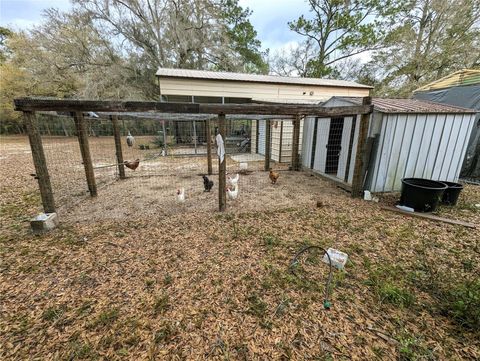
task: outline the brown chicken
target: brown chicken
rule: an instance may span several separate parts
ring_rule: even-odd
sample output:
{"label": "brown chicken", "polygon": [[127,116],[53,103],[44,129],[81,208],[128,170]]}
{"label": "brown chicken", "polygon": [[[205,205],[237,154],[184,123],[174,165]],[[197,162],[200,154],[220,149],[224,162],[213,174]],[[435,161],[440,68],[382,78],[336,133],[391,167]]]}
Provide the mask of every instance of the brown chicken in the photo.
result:
{"label": "brown chicken", "polygon": [[135,161],[125,161],[124,164],[126,167],[134,171],[138,168],[140,161],[140,159],[136,159]]}
{"label": "brown chicken", "polygon": [[278,179],[280,174],[277,172],[273,172],[271,168],[269,171],[269,177],[271,181],[272,184],[276,184],[276,183]]}

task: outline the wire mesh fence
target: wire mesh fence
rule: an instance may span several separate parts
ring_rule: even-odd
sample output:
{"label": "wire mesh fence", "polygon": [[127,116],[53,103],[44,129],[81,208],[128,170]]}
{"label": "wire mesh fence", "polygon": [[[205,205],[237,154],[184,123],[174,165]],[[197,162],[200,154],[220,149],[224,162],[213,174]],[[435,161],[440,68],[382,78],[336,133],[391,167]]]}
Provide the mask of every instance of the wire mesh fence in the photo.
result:
{"label": "wire mesh fence", "polygon": [[[84,114],[84,121],[96,184],[99,189],[99,198],[108,195],[112,200],[112,204],[106,207],[113,210],[121,203],[118,197],[125,195],[129,198],[145,200],[168,206],[175,202],[178,189],[183,189],[186,196],[199,198],[201,203],[205,189],[202,176],[208,174],[208,162],[207,151],[209,137],[212,156],[212,175],[207,176],[215,183],[213,192],[217,193],[219,165],[215,137],[218,132],[218,120],[213,117],[207,127],[207,120],[168,120],[144,118],[137,116],[122,116],[118,121],[121,137],[121,143],[126,176],[126,180],[119,180],[119,171],[112,120],[108,115]],[[246,189],[258,187],[259,177],[251,177],[252,173],[265,171],[266,157],[270,157],[269,163],[274,172],[285,171],[292,167],[293,123],[290,119],[278,120],[226,119],[225,153],[227,178],[242,177],[237,188]],[[41,134],[54,197],[57,207],[66,209],[88,196],[89,192],[74,118],[70,115],[39,114],[37,122]],[[269,183],[268,174],[264,173],[262,181]],[[134,141],[130,144],[126,141],[130,134]],[[217,196],[211,197],[213,204],[217,203]]]}

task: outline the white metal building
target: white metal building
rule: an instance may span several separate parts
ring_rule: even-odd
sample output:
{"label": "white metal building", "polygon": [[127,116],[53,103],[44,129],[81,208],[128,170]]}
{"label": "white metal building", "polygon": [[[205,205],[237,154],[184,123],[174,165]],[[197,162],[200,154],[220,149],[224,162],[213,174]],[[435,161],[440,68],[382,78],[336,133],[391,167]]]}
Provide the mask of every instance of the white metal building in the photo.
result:
{"label": "white metal building", "polygon": [[[400,191],[401,187],[401,178],[414,177],[457,182],[465,154],[466,148],[475,119],[475,110],[414,99],[387,99],[373,98],[374,111],[369,120],[367,145],[368,155],[365,160],[366,166],[364,188],[374,192]],[[302,166],[351,186],[359,125],[359,116],[353,115],[348,117],[336,118],[307,118],[304,123],[303,135]],[[323,105],[332,107],[361,104],[362,98],[333,97]]]}
{"label": "white metal building", "polygon": [[[162,99],[175,102],[216,103],[233,103],[260,102],[316,104],[327,100],[332,96],[346,96],[361,97],[368,96],[372,87],[348,81],[327,79],[291,77],[224,72],[218,72],[198,70],[159,68],[156,74]],[[291,159],[293,123],[289,121],[279,121],[271,121],[271,157],[272,161],[288,163]],[[251,135],[251,152],[265,155],[266,120],[252,120]]]}

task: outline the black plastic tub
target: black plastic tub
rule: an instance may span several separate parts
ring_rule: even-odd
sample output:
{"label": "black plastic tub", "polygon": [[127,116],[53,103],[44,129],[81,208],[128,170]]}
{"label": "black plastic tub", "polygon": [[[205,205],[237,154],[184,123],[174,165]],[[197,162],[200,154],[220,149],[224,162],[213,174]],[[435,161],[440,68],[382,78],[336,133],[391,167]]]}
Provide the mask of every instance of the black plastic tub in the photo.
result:
{"label": "black plastic tub", "polygon": [[435,211],[445,191],[448,187],[445,183],[421,178],[404,178],[402,181],[402,186],[400,204],[412,208],[418,212],[431,212]]}
{"label": "black plastic tub", "polygon": [[441,203],[443,204],[450,205],[456,205],[460,194],[463,188],[462,184],[452,182],[442,181],[442,183],[446,184],[448,187],[444,192]]}

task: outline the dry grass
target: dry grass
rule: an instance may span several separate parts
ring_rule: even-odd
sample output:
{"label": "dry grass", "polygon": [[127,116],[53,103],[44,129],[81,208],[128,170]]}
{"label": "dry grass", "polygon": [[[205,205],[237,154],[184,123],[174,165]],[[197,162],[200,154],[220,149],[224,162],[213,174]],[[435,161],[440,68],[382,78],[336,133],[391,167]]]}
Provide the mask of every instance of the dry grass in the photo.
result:
{"label": "dry grass", "polygon": [[[478,359],[480,355],[479,330],[465,328],[443,308],[443,291],[478,277],[480,237],[478,232],[459,227],[413,219],[381,210],[378,205],[354,199],[317,178],[283,171],[278,186],[269,186],[266,173],[259,172],[243,177],[240,197],[223,215],[216,212],[216,194],[201,193],[201,179],[188,171],[159,184],[158,177],[138,177],[104,188],[97,199],[83,202],[62,214],[63,224],[51,233],[37,237],[29,235],[26,220],[37,211],[39,201],[34,180],[29,175],[33,168],[25,139],[2,138],[1,185],[2,223],[0,249],[0,359],[204,359],[223,360],[308,359],[312,360],[387,359]],[[323,284],[301,282],[288,272],[288,264],[297,250],[306,243],[335,248],[348,252],[350,259],[344,272],[335,271],[331,311],[323,310]],[[463,206],[447,211],[451,216],[478,223],[478,208]],[[187,188],[187,202],[182,209],[174,202],[172,190],[179,184]],[[479,187],[468,186],[461,204],[470,205],[480,202]],[[319,262],[317,278],[323,282],[327,269]],[[316,200],[321,200],[324,206],[317,209]]]}

